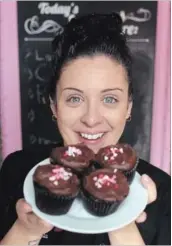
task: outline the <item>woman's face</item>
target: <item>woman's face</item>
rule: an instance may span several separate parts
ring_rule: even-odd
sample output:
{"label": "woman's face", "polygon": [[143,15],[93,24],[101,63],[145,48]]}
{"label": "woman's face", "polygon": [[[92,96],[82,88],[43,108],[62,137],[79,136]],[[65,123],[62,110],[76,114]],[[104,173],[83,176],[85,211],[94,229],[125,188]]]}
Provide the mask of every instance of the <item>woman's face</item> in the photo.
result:
{"label": "woman's face", "polygon": [[62,72],[60,79],[58,82],[56,94],[56,104],[51,104],[52,111],[57,116],[57,123],[65,145],[83,143],[93,150],[95,153],[102,147],[112,144],[116,144],[121,136],[125,127],[126,119],[130,116],[132,104],[129,100],[128,95],[128,84],[126,72],[122,65],[108,57],[104,55],[97,55],[92,57],[87,56],[78,58],[67,65],[65,67]]}

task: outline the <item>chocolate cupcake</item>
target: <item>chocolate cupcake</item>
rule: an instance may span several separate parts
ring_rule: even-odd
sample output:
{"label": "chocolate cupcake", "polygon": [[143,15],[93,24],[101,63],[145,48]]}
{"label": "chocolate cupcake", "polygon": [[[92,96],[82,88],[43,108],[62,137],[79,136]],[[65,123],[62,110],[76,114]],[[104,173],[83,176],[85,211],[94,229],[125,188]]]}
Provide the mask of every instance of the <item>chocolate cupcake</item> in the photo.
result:
{"label": "chocolate cupcake", "polygon": [[116,169],[112,170],[112,169],[103,168],[105,169],[101,169],[94,171],[88,175],[84,177],[83,181],[82,182],[82,189],[81,194],[83,199],[84,205],[87,210],[94,215],[99,216],[105,216],[111,214],[116,211],[118,207],[129,193],[129,185],[125,176],[122,172]]}
{"label": "chocolate cupcake", "polygon": [[53,215],[59,215],[64,214],[68,212],[74,200],[77,196],[79,192],[80,188],[80,183],[78,177],[72,173],[71,169],[62,167],[57,165],[46,164],[48,165],[41,165],[37,167],[33,175],[33,181],[35,192],[35,199],[36,205],[42,212]]}
{"label": "chocolate cupcake", "polygon": [[74,171],[78,174],[79,172],[80,174],[82,173],[86,170],[88,171],[92,164],[92,161],[95,157],[94,152],[86,146],[84,145],[71,145],[69,146],[61,147],[57,147],[52,150],[50,157],[50,161],[52,164],[57,163],[62,166],[71,168]]}
{"label": "chocolate cupcake", "polygon": [[125,175],[130,183],[131,183],[135,175],[135,171],[138,163],[138,159],[135,151],[130,145],[126,144],[118,144],[114,145],[111,145],[100,149],[96,156],[96,161],[98,161],[101,167],[106,168],[118,169],[122,171]]}

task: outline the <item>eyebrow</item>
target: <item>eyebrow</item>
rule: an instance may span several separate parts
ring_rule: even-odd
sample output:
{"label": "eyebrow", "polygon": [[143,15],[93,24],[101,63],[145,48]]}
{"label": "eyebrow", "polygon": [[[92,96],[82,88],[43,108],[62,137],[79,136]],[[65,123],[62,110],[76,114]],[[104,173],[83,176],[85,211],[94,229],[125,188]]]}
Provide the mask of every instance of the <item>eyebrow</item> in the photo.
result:
{"label": "eyebrow", "polygon": [[119,88],[108,88],[110,89],[106,89],[100,92],[102,92],[103,93],[111,91],[116,90],[123,92],[123,89]]}
{"label": "eyebrow", "polygon": [[[123,89],[119,88],[107,88],[109,89],[102,90],[101,93],[103,93],[116,90],[123,92]],[[85,93],[81,90],[76,88],[70,87],[66,87],[68,88],[64,88],[63,91],[66,90],[73,90],[77,91],[81,93]]]}
{"label": "eyebrow", "polygon": [[79,89],[71,87],[66,87],[68,88],[64,88],[63,91],[66,90],[73,90],[77,91],[81,93],[83,93],[83,91]]}

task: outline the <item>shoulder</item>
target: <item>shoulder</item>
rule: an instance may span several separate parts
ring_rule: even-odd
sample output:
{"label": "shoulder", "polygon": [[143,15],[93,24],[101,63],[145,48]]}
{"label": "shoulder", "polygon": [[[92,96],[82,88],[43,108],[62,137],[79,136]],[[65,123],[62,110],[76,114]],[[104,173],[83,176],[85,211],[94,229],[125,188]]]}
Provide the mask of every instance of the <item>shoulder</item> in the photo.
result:
{"label": "shoulder", "polygon": [[6,178],[8,176],[12,178],[10,179],[14,179],[16,177],[22,176],[27,174],[30,169],[35,165],[41,161],[49,157],[51,150],[54,146],[52,145],[49,145],[45,146],[33,146],[29,148],[14,152],[8,155],[3,162],[2,165],[0,172],[0,177],[1,175],[2,179]]}

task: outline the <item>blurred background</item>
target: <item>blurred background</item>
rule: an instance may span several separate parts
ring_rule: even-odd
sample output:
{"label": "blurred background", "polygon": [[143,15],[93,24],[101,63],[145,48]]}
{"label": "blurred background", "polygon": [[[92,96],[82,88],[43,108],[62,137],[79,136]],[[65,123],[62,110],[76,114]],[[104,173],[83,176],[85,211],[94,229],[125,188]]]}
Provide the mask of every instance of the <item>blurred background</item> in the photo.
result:
{"label": "blurred background", "polygon": [[23,148],[28,148],[33,145],[42,145],[52,143],[57,143],[60,139],[60,135],[52,119],[50,110],[47,104],[47,98],[45,87],[50,77],[49,65],[51,61],[51,42],[54,36],[63,29],[63,26],[74,17],[83,15],[94,12],[101,13],[105,13],[118,12],[123,20],[123,31],[127,36],[128,44],[131,49],[133,57],[133,81],[135,96],[135,102],[132,114],[132,120],[128,123],[121,140],[129,143],[135,148],[140,157],[150,162],[170,174],[170,56],[171,47],[170,34],[171,30],[170,21],[170,17],[171,5],[170,1],[75,1],[20,1],[16,2],[8,1],[6,2],[0,2],[0,130],[0,163],[10,153]]}

